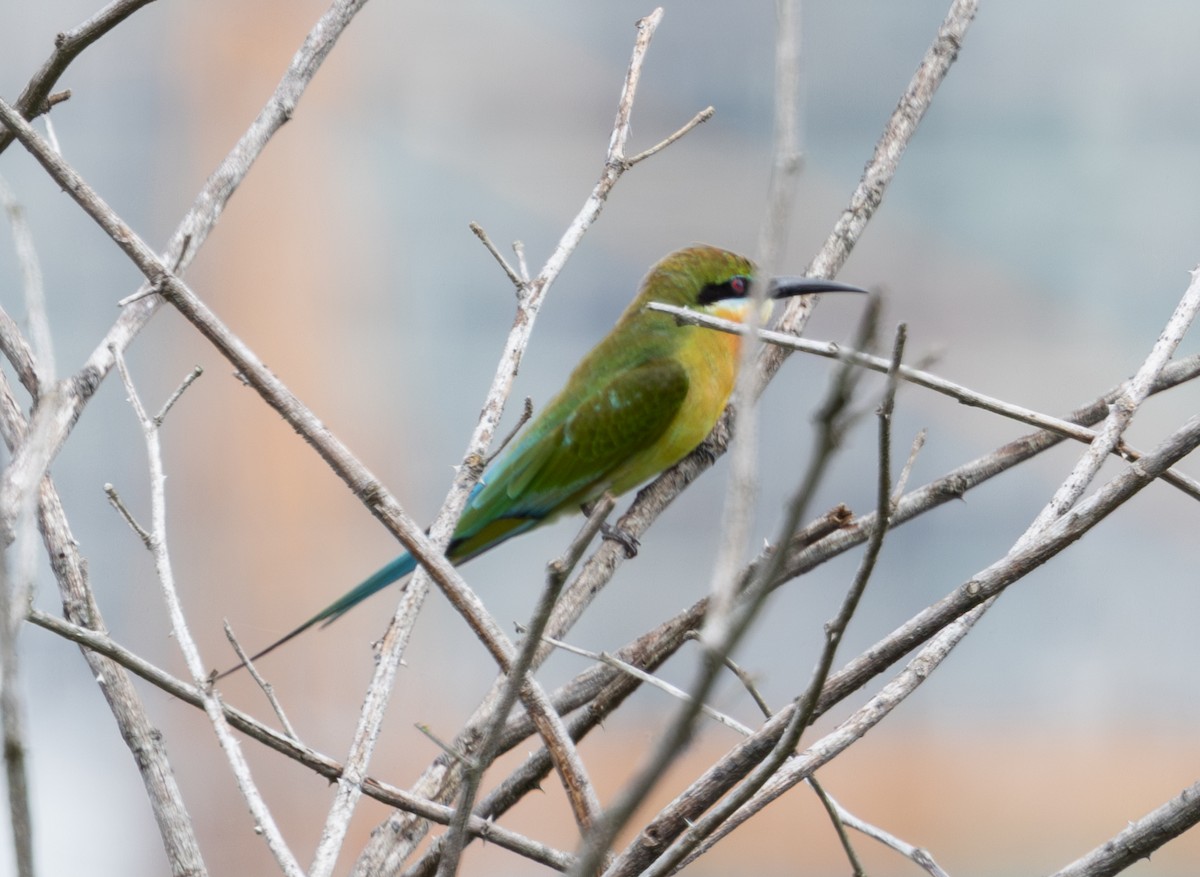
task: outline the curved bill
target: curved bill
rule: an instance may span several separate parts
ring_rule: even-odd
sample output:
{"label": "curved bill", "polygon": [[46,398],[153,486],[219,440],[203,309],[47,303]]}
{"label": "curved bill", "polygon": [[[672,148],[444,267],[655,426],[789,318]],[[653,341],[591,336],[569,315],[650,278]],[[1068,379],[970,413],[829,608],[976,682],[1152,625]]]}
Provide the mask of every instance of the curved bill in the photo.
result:
{"label": "curved bill", "polygon": [[869,294],[868,290],[851,285],[816,277],[808,277],[789,276],[772,278],[769,284],[767,292],[769,298],[780,299],[799,295],[830,292],[848,292]]}

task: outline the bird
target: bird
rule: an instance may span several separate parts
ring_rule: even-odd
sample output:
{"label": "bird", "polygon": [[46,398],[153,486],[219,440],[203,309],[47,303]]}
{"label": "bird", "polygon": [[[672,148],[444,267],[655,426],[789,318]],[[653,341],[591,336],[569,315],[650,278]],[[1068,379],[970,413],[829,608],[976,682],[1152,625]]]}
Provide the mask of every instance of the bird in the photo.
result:
{"label": "bird", "polygon": [[[742,323],[748,319],[757,275],[753,263],[744,256],[711,245],[695,245],[670,253],[653,266],[611,331],[582,358],[561,390],[488,467],[472,491],[445,553],[456,566],[512,538],[586,506],[608,493],[618,497],[680,461],[707,437],[725,408],[735,385],[741,336],[678,323],[677,317],[645,307],[655,301]],[[417,560],[406,551],[325,608],[249,659],[255,661],[317,624],[329,624],[363,600],[416,570]],[[821,292],[867,292],[861,288],[821,278],[781,277],[767,281],[759,323],[768,320],[773,300]]]}

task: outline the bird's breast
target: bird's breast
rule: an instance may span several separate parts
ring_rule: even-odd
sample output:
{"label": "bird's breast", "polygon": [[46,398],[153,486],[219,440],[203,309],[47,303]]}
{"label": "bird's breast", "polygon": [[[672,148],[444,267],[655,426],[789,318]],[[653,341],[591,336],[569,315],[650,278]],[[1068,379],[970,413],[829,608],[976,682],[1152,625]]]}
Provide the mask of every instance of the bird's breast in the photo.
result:
{"label": "bird's breast", "polygon": [[679,419],[686,421],[678,426],[688,435],[680,437],[682,441],[691,441],[688,452],[707,436],[727,404],[735,384],[740,351],[740,338],[735,335],[697,327],[689,331],[695,333],[681,346],[680,359],[689,377],[689,390]]}
{"label": "bird's breast", "polygon": [[678,329],[691,334],[678,348],[673,357],[683,366],[688,376],[688,392],[676,416],[659,440],[632,457],[614,472],[606,487],[619,495],[675,464],[699,445],[708,436],[727,403],[735,383],[741,339],[736,336],[697,327]]}

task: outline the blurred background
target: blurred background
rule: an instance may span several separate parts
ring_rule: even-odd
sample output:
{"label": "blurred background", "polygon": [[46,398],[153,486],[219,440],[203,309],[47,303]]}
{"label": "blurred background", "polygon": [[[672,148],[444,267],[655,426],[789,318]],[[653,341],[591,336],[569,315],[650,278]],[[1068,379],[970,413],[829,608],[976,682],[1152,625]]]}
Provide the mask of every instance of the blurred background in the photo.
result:
{"label": "blurred background", "polygon": [[[512,288],[466,225],[477,220],[502,247],[519,238],[537,271],[598,177],[642,4],[465,3],[371,3],[350,28],[232,202],[186,277],[193,288],[389,487],[418,521],[432,518],[459,463],[513,315]],[[1190,3],[987,2],[842,279],[883,289],[886,331],[906,320],[911,357],[938,352],[936,371],[975,389],[1059,415],[1113,387],[1139,365],[1200,261],[1200,56],[1194,51],[1200,8]],[[951,875],[1055,871],[1175,794],[1198,776],[1200,565],[1196,503],[1154,484],[1076,546],[1012,589],[933,677],[891,717],[821,776],[830,792],[858,815],[930,850]],[[127,359],[152,409],[199,363],[206,372],[172,412],[164,430],[171,548],[189,619],[210,667],[231,663],[220,622],[227,617],[249,647],[271,641],[391,558],[398,548],[348,491],[181,318],[164,307],[132,346]],[[580,354],[606,332],[656,258],[696,240],[753,252],[770,168],[774,4],[668,1],[642,77],[630,151],[649,147],[711,103],[715,118],[625,176],[550,294],[526,356],[509,416],[552,395]],[[310,0],[152,4],[86,51],[59,82],[74,94],[52,114],[63,153],[145,240],[160,250],[204,181],[258,112],[324,5]],[[44,873],[160,874],[165,860],[134,768],[77,648],[32,627],[21,634],[38,854]],[[782,270],[800,272],[834,223],[948,4],[812,1],[802,9],[804,174]],[[147,552],[108,505],[101,486],[112,481],[136,515],[149,516],[144,446],[115,375],[89,405],[52,470],[115,639],[183,675]],[[839,655],[838,665],[1004,554],[1074,463],[1080,448],[1062,447],[895,531]],[[0,173],[26,208],[42,263],[60,374],[77,370],[138,284],[137,271],[16,145],[0,158]],[[612,650],[705,593],[717,543],[727,466],[720,464],[673,505],[569,638],[583,647]],[[438,752],[414,721],[449,739],[493,679],[492,662],[437,593],[417,627],[372,772],[405,787]],[[345,753],[395,591],[294,642],[264,665],[305,743],[338,759]],[[201,713],[142,685],[198,824],[212,874],[274,873]],[[804,688],[829,619],[858,561],[841,557],[778,594],[738,657],[777,707]],[[723,843],[688,873],[844,874],[847,862],[811,793],[799,788]],[[762,484],[755,543],[772,534],[812,446],[811,416],[832,371],[827,362],[793,356],[762,400]],[[907,388],[894,421],[898,454],[928,426],[914,487],[1027,431],[1016,424]],[[563,549],[579,522],[567,521],[513,542],[463,569],[505,629],[528,617],[548,560]],[[64,31],[96,12],[96,0],[7,1],[0,9],[0,94],[12,102]],[[299,858],[308,862],[332,794],[325,782],[249,742],[247,754]],[[669,711],[664,695],[645,691],[582,745],[605,798],[619,788]],[[866,417],[829,475],[819,505],[873,506],[876,425]],[[1200,391],[1188,387],[1150,400],[1129,439],[1147,450],[1198,408]],[[502,820],[570,850],[574,836],[553,778],[541,799]],[[1194,831],[1128,872],[1142,877],[1195,874],[1200,845]],[[736,740],[713,726],[659,791],[664,802]],[[846,339],[862,305],[830,296],[809,326],[810,338]],[[463,873],[526,874],[538,869],[497,850],[471,848]],[[8,242],[0,246],[0,301],[16,317],[24,315],[19,269]],[[872,875],[914,874],[913,865],[861,838],[857,844]],[[581,658],[556,655],[539,676],[551,688],[585,667]],[[348,847],[356,851],[387,810],[363,802]],[[754,707],[731,681],[714,700],[750,723]],[[233,703],[268,713],[244,677],[222,688]],[[683,651],[663,671],[679,684],[689,680],[698,655]],[[42,570],[36,605],[59,611],[53,579]],[[0,875],[12,866],[7,828],[0,843]],[[826,729],[862,702],[868,690],[821,723]]]}

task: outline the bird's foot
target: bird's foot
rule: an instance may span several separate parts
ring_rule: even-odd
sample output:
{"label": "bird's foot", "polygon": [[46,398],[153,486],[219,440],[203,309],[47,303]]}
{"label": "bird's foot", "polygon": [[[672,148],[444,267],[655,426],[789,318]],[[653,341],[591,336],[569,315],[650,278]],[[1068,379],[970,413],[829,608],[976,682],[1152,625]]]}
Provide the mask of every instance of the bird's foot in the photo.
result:
{"label": "bird's foot", "polygon": [[601,525],[600,532],[603,538],[617,542],[624,550],[627,558],[631,559],[637,556],[640,545],[640,541],[628,531],[619,527],[605,523]]}

